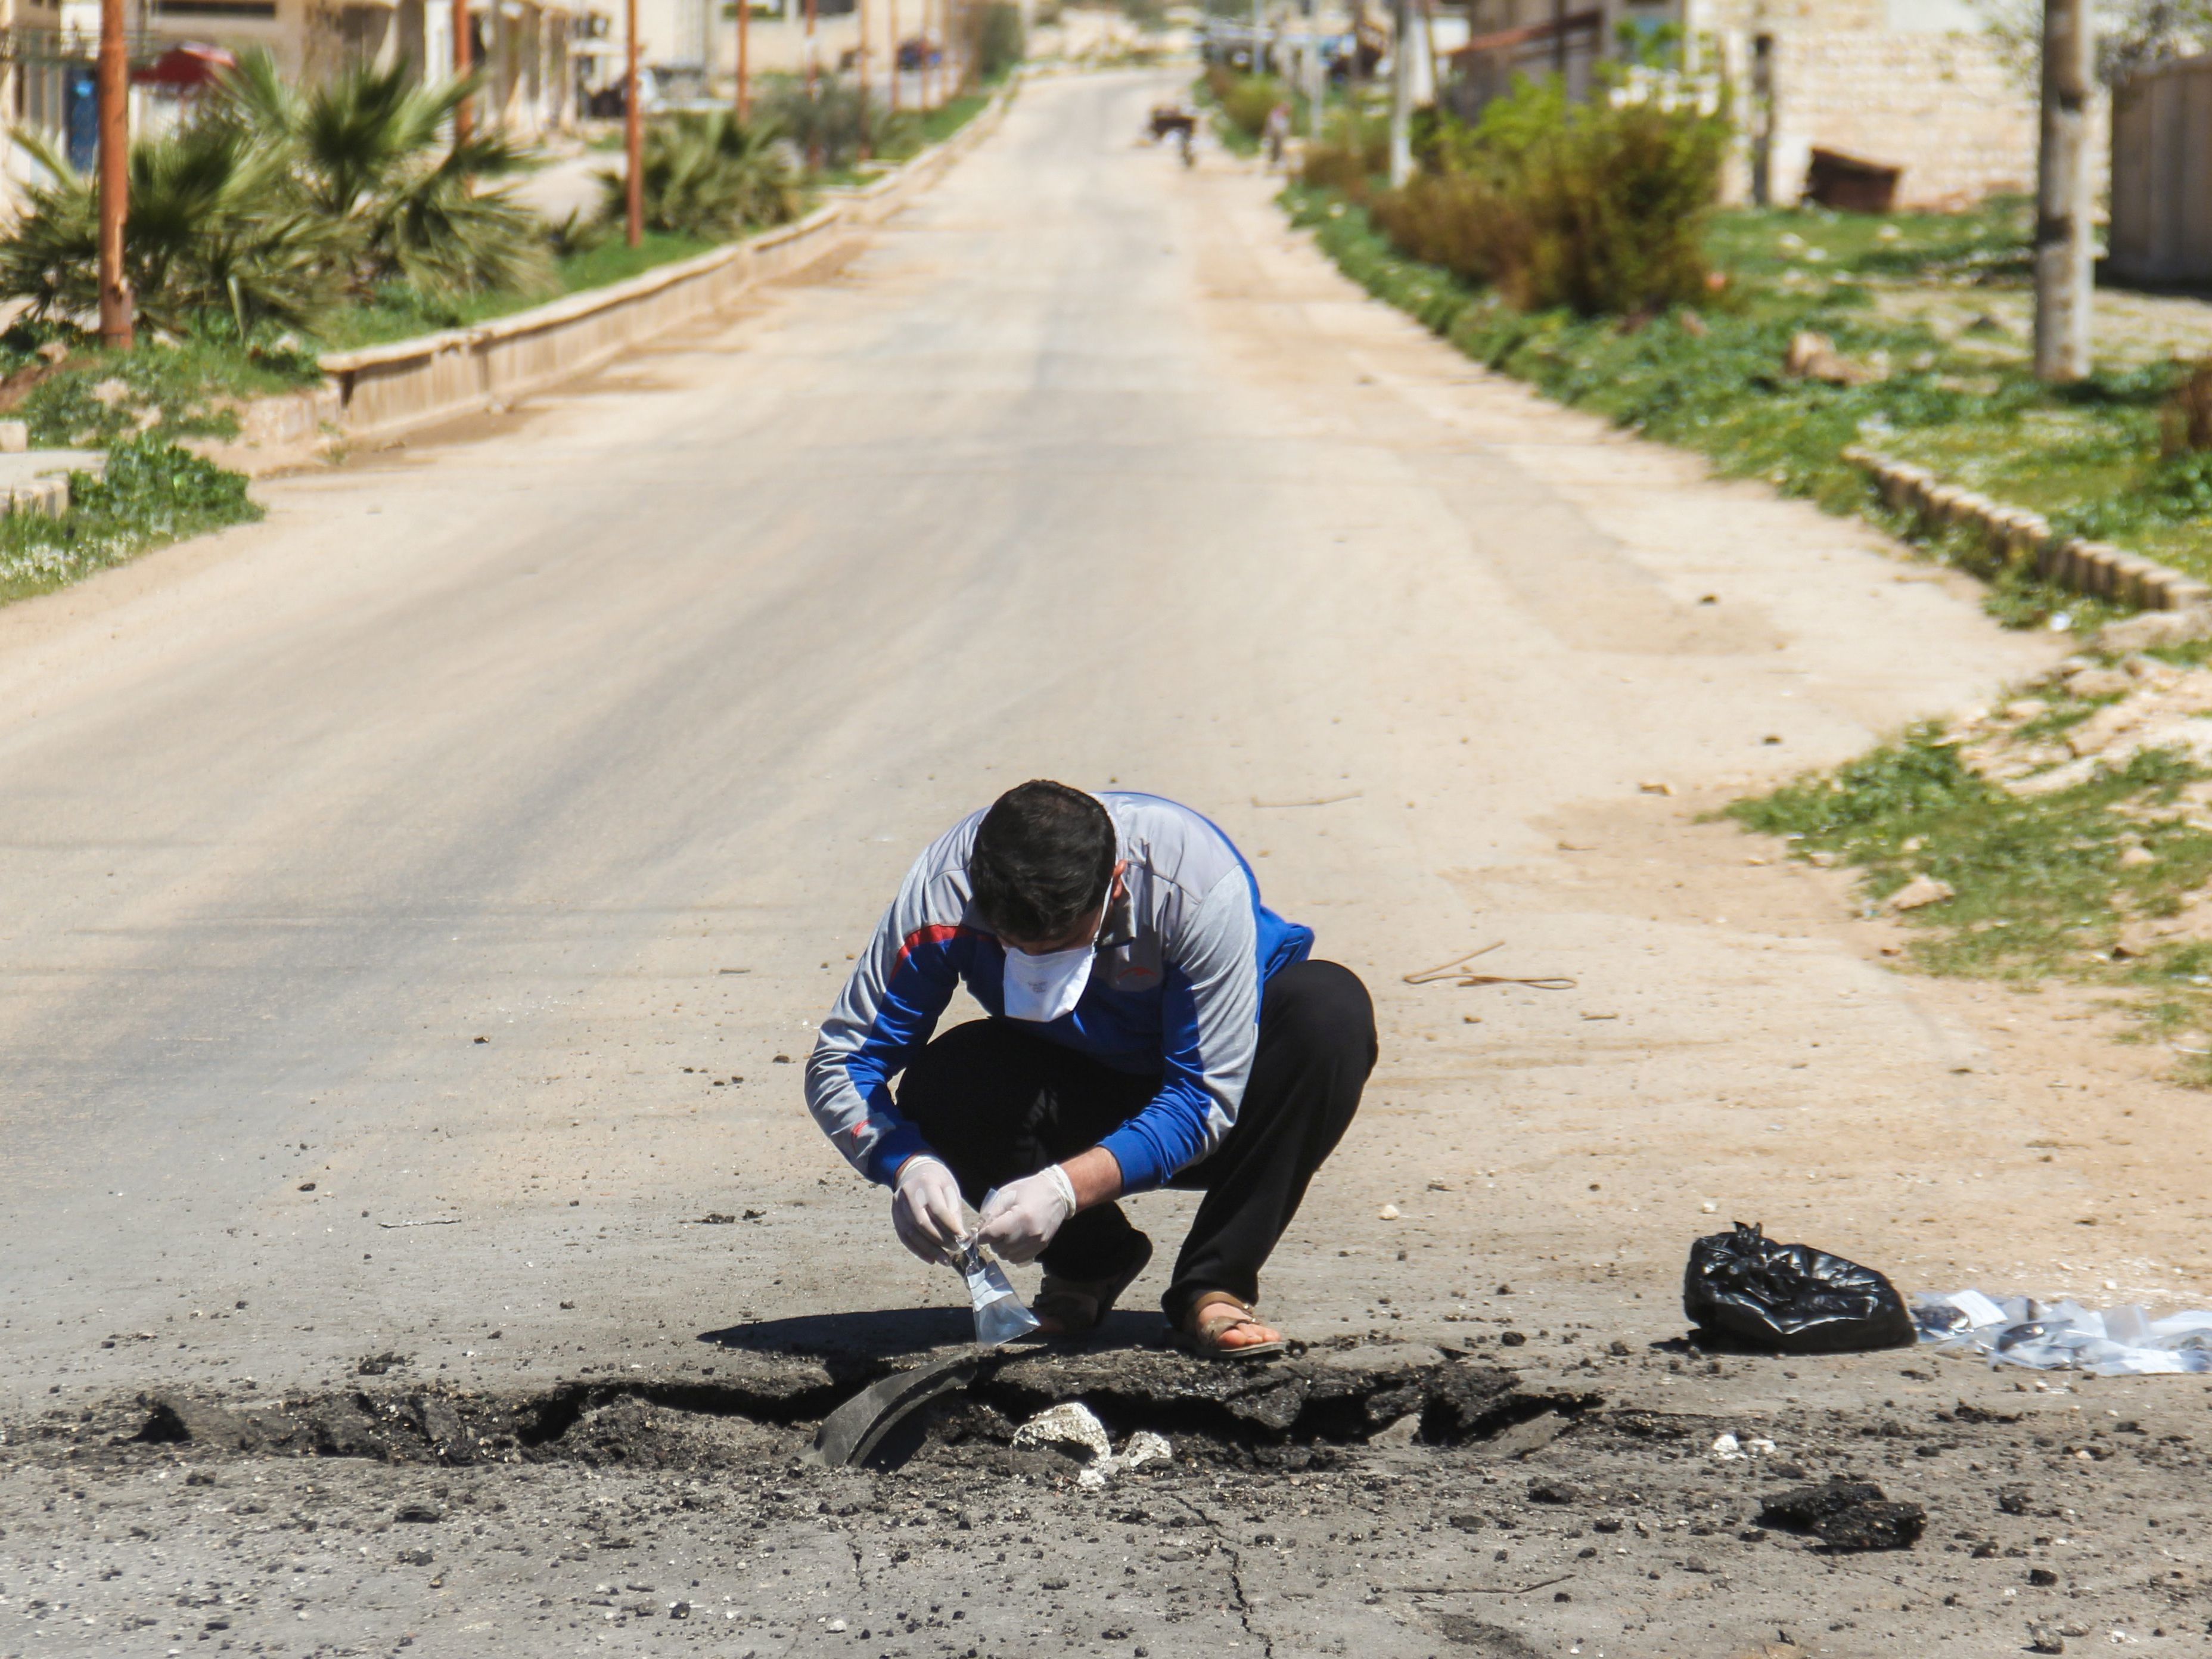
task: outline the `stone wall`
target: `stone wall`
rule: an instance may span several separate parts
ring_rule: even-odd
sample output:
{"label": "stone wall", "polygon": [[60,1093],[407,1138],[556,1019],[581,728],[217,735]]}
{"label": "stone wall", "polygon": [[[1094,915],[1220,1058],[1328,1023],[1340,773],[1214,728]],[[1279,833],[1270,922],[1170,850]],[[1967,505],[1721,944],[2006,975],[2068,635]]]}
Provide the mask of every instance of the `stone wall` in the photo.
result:
{"label": "stone wall", "polygon": [[2033,102],[1983,40],[1973,35],[1802,26],[1774,30],[1771,198],[1778,204],[1795,201],[1802,191],[1810,150],[1817,146],[1902,167],[1899,205],[1958,206],[1996,192],[2032,190],[2035,173],[2037,115]]}

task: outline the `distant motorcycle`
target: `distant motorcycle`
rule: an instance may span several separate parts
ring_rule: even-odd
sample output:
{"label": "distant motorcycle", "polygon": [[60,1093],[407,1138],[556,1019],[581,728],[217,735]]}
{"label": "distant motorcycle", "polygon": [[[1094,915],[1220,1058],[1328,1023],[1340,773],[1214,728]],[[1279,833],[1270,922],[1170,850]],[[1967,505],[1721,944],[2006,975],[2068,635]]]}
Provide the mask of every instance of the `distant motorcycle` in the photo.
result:
{"label": "distant motorcycle", "polygon": [[1194,166],[1195,161],[1194,144],[1198,118],[1195,112],[1180,105],[1155,106],[1150,113],[1148,129],[1150,139],[1156,143],[1171,137],[1176,143],[1183,165],[1187,167]]}

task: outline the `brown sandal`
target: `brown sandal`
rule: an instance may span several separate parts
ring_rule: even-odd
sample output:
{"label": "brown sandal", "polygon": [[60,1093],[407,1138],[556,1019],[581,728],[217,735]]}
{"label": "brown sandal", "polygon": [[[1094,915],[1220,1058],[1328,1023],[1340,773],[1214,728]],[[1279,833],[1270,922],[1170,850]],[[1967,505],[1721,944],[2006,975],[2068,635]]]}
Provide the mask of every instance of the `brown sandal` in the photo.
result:
{"label": "brown sandal", "polygon": [[1149,1264],[1153,1250],[1149,1237],[1137,1233],[1137,1247],[1128,1265],[1121,1273],[1098,1279],[1078,1282],[1046,1273],[1030,1310],[1041,1321],[1048,1321],[1058,1328],[1046,1334],[1063,1336],[1084,1334],[1097,1328],[1118,1300]]}
{"label": "brown sandal", "polygon": [[[1283,1339],[1234,1346],[1224,1346],[1222,1339],[1238,1328],[1269,1328],[1256,1318],[1253,1309],[1224,1291],[1201,1293],[1171,1337],[1176,1346],[1194,1357],[1217,1361],[1245,1361],[1274,1358],[1285,1353],[1286,1344]],[[1220,1316],[1208,1318],[1209,1312]]]}

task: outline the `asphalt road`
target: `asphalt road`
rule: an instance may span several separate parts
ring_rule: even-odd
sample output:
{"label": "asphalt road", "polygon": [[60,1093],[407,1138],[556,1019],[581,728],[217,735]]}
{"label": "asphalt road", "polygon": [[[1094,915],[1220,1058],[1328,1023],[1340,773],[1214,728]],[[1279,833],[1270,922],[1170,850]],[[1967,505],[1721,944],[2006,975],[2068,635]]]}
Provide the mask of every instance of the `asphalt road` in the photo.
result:
{"label": "asphalt road", "polygon": [[[715,1365],[717,1334],[750,1327],[912,1347],[911,1309],[957,1305],[957,1284],[896,1250],[882,1200],[838,1164],[803,1114],[799,1077],[813,1026],[915,850],[956,817],[1029,775],[1153,789],[1207,811],[1252,854],[1268,896],[1376,991],[1385,1054],[1361,1118],[1278,1258],[1267,1308],[1294,1336],[1424,1335],[1482,1320],[1665,1340],[1688,1239],[1738,1214],[1942,1286],[1980,1279],[2189,1295],[2203,1282],[2193,1106],[2136,1058],[2092,1044],[2011,1058],[2020,1006],[1895,974],[1834,878],[1795,870],[1700,812],[2052,661],[2063,647],[1993,628],[1964,585],[1926,579],[1872,535],[1536,403],[1357,295],[1281,224],[1262,179],[1218,156],[1191,173],[1133,139],[1158,81],[1124,75],[1035,83],[994,137],[847,262],[522,411],[261,489],[270,518],[0,614],[0,1048],[5,1048],[1,1416],[110,1407],[155,1386],[247,1401],[344,1384],[362,1356],[398,1353],[416,1381],[503,1390]],[[1502,940],[1486,970],[1574,979],[1571,991],[1406,986],[1400,976]],[[307,1598],[389,1641],[419,1614],[390,1587]],[[2073,1212],[2126,1188],[2132,1227],[2083,1239]],[[1188,1200],[1161,1194],[1139,1217],[1170,1241]],[[2058,1131],[2080,1150],[2056,1164],[2029,1146]]]}

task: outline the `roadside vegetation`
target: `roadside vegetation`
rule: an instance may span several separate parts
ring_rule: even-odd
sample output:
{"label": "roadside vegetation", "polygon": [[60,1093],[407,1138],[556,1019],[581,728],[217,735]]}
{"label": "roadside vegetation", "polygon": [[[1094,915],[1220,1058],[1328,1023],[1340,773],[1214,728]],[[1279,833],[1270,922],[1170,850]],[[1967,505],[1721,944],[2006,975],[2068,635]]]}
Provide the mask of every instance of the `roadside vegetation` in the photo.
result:
{"label": "roadside vegetation", "polygon": [[2183,1080],[2212,1087],[2212,647],[2204,644],[2131,655],[2094,653],[2074,659],[2000,706],[1946,726],[1921,726],[1856,760],[1729,809],[1746,829],[1784,837],[1796,857],[1856,868],[1870,915],[1887,910],[1913,932],[1905,953],[1912,965],[1932,974],[1993,978],[2027,987],[2060,980],[2108,988],[2140,1039],[2169,1046]]}
{"label": "roadside vegetation", "polygon": [[1250,155],[1259,152],[1269,112],[1289,96],[1287,83],[1272,76],[1241,74],[1225,64],[1209,65],[1195,88],[1200,101],[1209,109],[1216,135],[1234,155]]}
{"label": "roadside vegetation", "polygon": [[[2110,337],[2127,342],[2080,385],[2047,388],[2030,371],[2027,203],[1998,199],[1966,214],[1850,215],[1821,210],[1717,210],[1719,115],[1650,100],[1562,116],[1556,90],[1533,82],[1492,106],[1480,126],[1431,119],[1419,135],[1420,172],[1403,191],[1386,188],[1383,120],[1346,110],[1284,197],[1286,208],[1352,276],[1486,364],[1630,428],[1706,453],[1723,474],[1753,477],[1908,535],[1917,528],[1890,514],[1842,450],[1856,443],[2049,517],[2061,532],[2114,542],[2203,577],[2212,574],[2212,419],[2189,421],[2190,372],[2173,359],[2212,354],[2212,325],[2185,302],[2108,295],[2100,301],[2127,319]],[[1991,611],[2012,625],[2094,628],[2111,608],[1990,564],[1972,537],[1929,538],[1930,556],[1972,568],[1992,583]],[[2198,380],[2196,401],[2212,415],[2212,381]]]}

